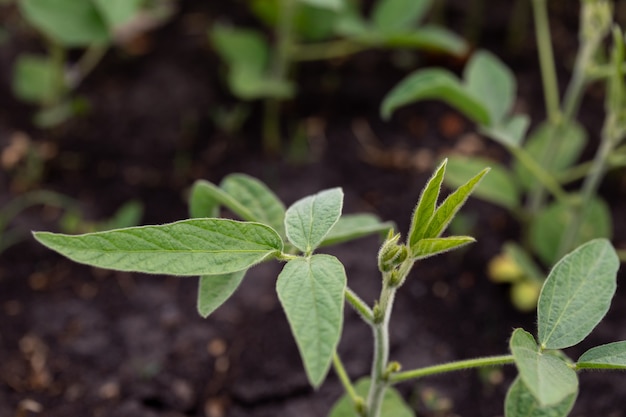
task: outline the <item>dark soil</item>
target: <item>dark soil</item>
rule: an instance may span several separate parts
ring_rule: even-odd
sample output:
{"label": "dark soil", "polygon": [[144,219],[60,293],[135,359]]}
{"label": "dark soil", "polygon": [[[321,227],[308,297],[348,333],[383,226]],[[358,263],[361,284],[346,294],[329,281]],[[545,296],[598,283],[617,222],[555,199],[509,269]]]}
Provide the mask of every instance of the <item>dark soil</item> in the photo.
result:
{"label": "dark soil", "polygon": [[[401,110],[390,124],[380,121],[377,108],[382,96],[407,72],[389,65],[392,54],[375,50],[339,62],[305,65],[297,74],[302,94],[284,107],[285,120],[302,122],[308,140],[306,152],[287,151],[279,158],[265,156],[261,150],[257,104],[251,106],[252,117],[238,134],[224,134],[213,123],[210,115],[216,108],[235,105],[221,82],[219,64],[206,42],[206,24],[225,16],[247,25],[253,22],[238,3],[185,1],[174,19],[142,40],[145,50],[140,56],[119,49],[111,51],[78,91],[92,103],[92,113],[49,132],[36,129],[30,123],[31,108],[15,101],[10,90],[11,62],[20,51],[39,49],[38,41],[16,23],[10,7],[0,5],[0,21],[14,32],[9,42],[0,47],[0,149],[7,150],[21,133],[29,139],[32,152],[44,151],[41,165],[22,163],[0,170],[0,203],[5,203],[29,189],[53,190],[78,199],[88,220],[107,219],[122,203],[136,198],[146,207],[142,224],[163,223],[186,218],[185,192],[196,178],[217,182],[230,172],[245,172],[266,181],[287,204],[326,187],[342,186],[346,195],[344,213],[371,212],[397,223],[400,231],[406,231],[415,201],[437,159],[451,152],[468,152],[507,161],[504,150],[473,133],[472,125],[438,103],[423,103]],[[309,388],[294,341],[273,289],[280,264],[265,264],[254,268],[234,297],[205,321],[195,311],[197,280],[109,272],[73,264],[28,239],[0,254],[0,416],[25,416],[18,410],[29,410],[47,417],[85,416],[152,417],[324,416],[343,391],[333,373],[318,391]],[[474,199],[463,209],[475,222],[473,233],[479,241],[469,249],[423,262],[416,269],[397,298],[391,331],[392,357],[407,369],[452,360],[507,353],[508,337],[516,326],[533,331],[534,316],[516,311],[508,301],[508,288],[490,283],[484,268],[505,241],[519,237],[517,225],[505,212]],[[506,389],[514,377],[513,368],[484,373],[466,372],[401,384],[400,389],[420,416],[501,417]],[[511,52],[502,41],[509,19],[501,1],[485,16],[480,44],[503,57],[516,72],[520,86],[519,106],[539,121],[543,116],[542,93],[531,37]],[[572,416],[626,416],[623,405],[626,388],[623,374],[595,373],[581,375],[581,395]],[[374,301],[380,285],[375,260],[379,242],[372,237],[331,249],[346,266],[350,286],[368,302]],[[369,330],[348,307],[339,351],[352,377],[367,375],[372,355]],[[626,338],[626,290],[620,285],[611,312],[595,332],[579,347],[569,352],[574,358],[587,347]],[[615,245],[626,245],[624,171],[610,175],[601,192],[610,201],[615,220]],[[576,14],[565,9],[554,23],[564,76],[575,47]],[[59,211],[51,208],[34,208],[23,213],[11,226],[23,230],[58,230]],[[601,123],[602,95],[593,94],[581,120],[596,139]],[[465,18],[464,2],[451,2],[448,19],[460,29]],[[464,63],[422,54],[420,62],[459,70]]]}

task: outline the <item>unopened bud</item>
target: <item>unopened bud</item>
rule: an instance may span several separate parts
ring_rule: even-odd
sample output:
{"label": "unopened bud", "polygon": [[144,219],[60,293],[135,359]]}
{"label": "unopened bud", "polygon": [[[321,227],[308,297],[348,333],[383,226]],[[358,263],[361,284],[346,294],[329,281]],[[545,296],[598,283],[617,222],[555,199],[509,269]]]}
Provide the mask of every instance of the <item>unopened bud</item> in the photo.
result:
{"label": "unopened bud", "polygon": [[583,41],[593,39],[593,38],[600,39],[607,35],[611,28],[613,20],[613,3],[608,0],[585,0],[582,5],[580,32],[581,37]]}
{"label": "unopened bud", "polygon": [[402,244],[398,244],[400,238],[400,234],[396,234],[396,235],[389,237],[383,244],[378,254],[378,264],[380,272],[389,272],[404,262],[408,256],[408,250],[406,246]]}

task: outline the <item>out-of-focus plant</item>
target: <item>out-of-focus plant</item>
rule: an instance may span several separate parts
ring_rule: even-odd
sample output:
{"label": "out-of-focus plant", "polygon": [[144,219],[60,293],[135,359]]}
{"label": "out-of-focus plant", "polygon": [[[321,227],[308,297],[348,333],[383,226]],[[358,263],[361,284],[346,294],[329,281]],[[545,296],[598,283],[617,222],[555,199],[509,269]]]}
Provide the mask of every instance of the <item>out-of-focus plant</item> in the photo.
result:
{"label": "out-of-focus plant", "polygon": [[[554,264],[564,253],[593,238],[611,238],[612,221],[608,204],[596,193],[606,170],[626,166],[626,115],[624,34],[613,23],[613,3],[607,0],[582,0],[579,48],[570,82],[562,100],[559,93],[547,15],[546,0],[532,0],[548,119],[528,133],[530,118],[524,114],[516,114],[513,109],[517,89],[514,75],[495,55],[482,51],[476,52],[466,66],[462,79],[442,69],[421,70],[407,77],[390,92],[382,104],[383,117],[388,118],[397,108],[419,100],[436,99],[445,101],[477,124],[481,133],[497,142],[509,151],[513,158],[512,167],[475,157],[468,158],[450,157],[448,183],[454,187],[467,175],[474,173],[488,163],[493,171],[476,192],[477,196],[507,209],[521,222],[523,234],[521,245],[510,243],[494,261],[489,271],[495,280],[513,282],[512,297],[521,309],[532,309],[547,268]],[[594,82],[604,82],[606,86],[605,118],[596,155],[592,161],[577,163],[588,144],[587,132],[577,120],[580,103],[587,86]],[[563,187],[581,180],[582,184],[578,190]],[[528,253],[535,255],[545,268],[539,267]],[[610,51],[605,51],[607,36],[611,41]]]}
{"label": "out-of-focus plant", "polygon": [[[82,114],[88,109],[88,102],[72,94],[89,73],[95,68],[111,46],[117,43],[124,43],[139,33],[145,31],[167,19],[173,12],[172,0],[16,0],[20,13],[24,20],[40,33],[46,44],[46,54],[24,53],[18,56],[14,66],[13,91],[20,100],[38,105],[40,109],[35,116],[34,121],[39,127],[51,127],[57,125],[74,116]],[[70,59],[68,55],[73,50],[81,51],[80,57],[76,60]]]}
{"label": "out-of-focus plant", "polygon": [[465,42],[453,33],[439,26],[423,23],[425,16],[432,4],[432,0],[377,0],[369,16],[363,16],[359,2],[344,0],[248,0],[250,10],[273,31],[273,40],[269,39],[262,31],[250,28],[242,28],[219,23],[211,27],[209,35],[211,43],[224,62],[226,69],[226,78],[230,91],[238,98],[245,101],[265,99],[265,111],[263,135],[265,149],[269,152],[279,152],[281,132],[279,120],[281,102],[298,94],[292,72],[296,64],[307,61],[324,60],[342,57],[373,48],[406,48],[436,51],[459,55],[465,54],[467,48]]}

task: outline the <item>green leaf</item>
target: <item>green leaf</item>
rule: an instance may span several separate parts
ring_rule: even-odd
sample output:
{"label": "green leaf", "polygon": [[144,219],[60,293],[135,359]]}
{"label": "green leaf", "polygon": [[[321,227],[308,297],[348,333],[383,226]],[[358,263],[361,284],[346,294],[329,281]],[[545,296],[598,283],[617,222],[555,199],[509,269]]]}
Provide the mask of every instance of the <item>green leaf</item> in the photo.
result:
{"label": "green leaf", "polygon": [[321,8],[333,10],[338,10],[343,7],[344,1],[342,0],[297,0],[302,3]]}
{"label": "green leaf", "polygon": [[24,17],[34,26],[52,38],[67,46],[73,47],[86,46],[96,43],[109,43],[110,35],[108,27],[92,1],[62,0],[22,0],[17,2]]}
{"label": "green leaf", "polygon": [[223,304],[226,300],[232,296],[241,283],[247,271],[246,269],[238,272],[216,275],[203,275],[199,280],[197,307],[198,313],[204,318],[208,317],[210,314]]}
{"label": "green leaf", "polygon": [[441,69],[427,69],[415,72],[404,79],[398,84],[385,96],[381,105],[381,115],[383,119],[388,120],[393,112],[400,107],[422,100],[437,99],[445,102],[460,111],[469,118],[480,124],[487,125],[491,124],[489,112],[480,99],[466,89],[451,72]]}
{"label": "green leaf", "polygon": [[262,182],[250,176],[243,174],[231,174],[224,178],[220,185],[222,189],[236,200],[251,213],[251,218],[246,218],[246,220],[253,221],[269,225],[282,236],[285,234],[284,229],[285,207],[278,197]]}
{"label": "green leaf", "polygon": [[146,0],[93,0],[94,3],[101,15],[103,16],[109,27],[113,29],[129,22],[141,9]]}
{"label": "green leaf", "polygon": [[266,225],[222,219],[191,219],[163,225],[135,227],[73,236],[46,232],[35,232],[34,236],[42,244],[74,261],[98,267],[126,271],[187,276],[224,274],[243,270],[264,260],[282,250],[283,244],[281,239],[275,231]]}
{"label": "green leaf", "polygon": [[467,236],[452,236],[454,237],[436,238],[427,238],[419,240],[415,245],[411,247],[411,255],[417,260],[437,255],[466,245],[475,242],[474,238]]}
{"label": "green leaf", "polygon": [[526,115],[515,115],[507,119],[501,121],[492,126],[481,126],[479,131],[499,143],[505,146],[511,146],[517,148],[522,144],[530,124],[530,118]]}
{"label": "green leaf", "polygon": [[516,96],[516,83],[514,75],[508,67],[494,55],[484,50],[480,50],[473,55],[465,69],[464,74],[465,85],[468,91],[476,97],[479,97],[489,112],[491,125],[499,124],[511,110]]}
{"label": "green leaf", "polygon": [[332,228],[337,222],[341,215],[343,203],[343,191],[339,188],[335,188],[320,192],[314,195],[306,197],[296,202],[286,211],[285,220],[286,235],[291,243],[297,248],[306,254],[310,253],[318,247]]}
{"label": "green leaf", "polygon": [[505,417],[566,417],[574,406],[578,392],[576,392],[567,396],[561,401],[553,405],[541,405],[521,379],[517,377],[509,389],[505,401]]}
{"label": "green leaf", "polygon": [[620,341],[598,346],[590,349],[578,358],[577,367],[579,369],[589,368],[598,369],[626,369],[626,341]]}
{"label": "green leaf", "polygon": [[327,255],[316,255],[306,258],[297,258],[288,262],[279,275],[277,282],[277,293],[288,320],[302,358],[309,381],[316,389],[323,381],[328,371],[341,334],[343,319],[344,293],[346,286],[346,277],[344,267],[337,258]]}
{"label": "green leaf", "polygon": [[191,218],[211,218],[219,216],[219,210],[220,200],[215,197],[216,192],[214,190],[218,189],[212,184],[203,180],[197,180],[193,185],[190,191],[189,198],[189,213]]}
{"label": "green leaf", "polygon": [[61,69],[48,57],[28,54],[21,54],[17,59],[14,68],[12,85],[14,93],[20,100],[40,104],[50,103],[56,100],[63,92],[65,86]]}
{"label": "green leaf", "polygon": [[488,176],[484,178],[474,191],[474,196],[511,210],[516,210],[520,204],[520,193],[517,185],[508,169],[502,165],[487,159],[476,157],[466,158],[468,157],[451,156],[448,160],[447,171],[445,179],[445,183],[452,188],[456,188],[460,186],[470,177],[481,171],[485,167],[489,165],[491,169]]}
{"label": "green leaf", "polygon": [[459,36],[453,32],[437,26],[432,26],[426,25],[405,33],[393,33],[382,36],[382,43],[386,46],[400,48],[413,48],[427,51],[431,51],[447,53],[455,55],[463,55],[467,50],[467,43]]}
{"label": "green leaf", "polygon": [[578,391],[578,380],[576,374],[563,359],[549,352],[541,352],[531,333],[518,328],[513,333],[510,343],[510,348],[512,353],[522,381],[538,402],[542,406],[559,404],[567,398]]}
{"label": "green leaf", "polygon": [[561,349],[572,346],[583,340],[603,318],[608,310],[616,288],[616,276],[620,263],[614,248],[607,239],[596,239],[585,244],[561,259],[551,271],[540,294],[538,305],[538,339],[544,349]]}
{"label": "green leaf", "polygon": [[448,160],[444,159],[429,180],[422,191],[412,217],[408,241],[409,247],[413,247],[417,242],[425,237],[425,233],[435,212],[437,201],[445,173]]}
{"label": "green leaf", "polygon": [[432,4],[432,0],[379,0],[374,5],[371,18],[372,24],[375,30],[382,33],[392,33],[405,32],[415,26],[419,20],[421,20]]}
{"label": "green leaf", "polygon": [[393,222],[381,222],[377,216],[370,214],[351,214],[347,215],[342,215],[336,223],[325,237],[320,246],[328,246],[353,240],[376,233],[385,233],[394,227]]}
{"label": "green leaf", "polygon": [[[398,391],[392,387],[388,387],[385,392],[382,403],[380,415],[384,417],[416,417],[413,411],[404,400]],[[345,393],[334,405],[327,417],[360,417],[355,410],[350,397]],[[354,385],[356,393],[363,398],[367,397],[371,383],[371,379],[366,377],[358,380]]]}
{"label": "green leaf", "polygon": [[[294,13],[293,24],[293,29],[300,41],[321,41],[327,39],[333,35],[337,17],[343,10],[339,12],[335,10],[316,7],[311,5],[300,2]],[[281,8],[281,0],[251,0],[249,3],[251,11],[270,28],[275,28],[278,24]]]}
{"label": "green leaf", "polygon": [[[543,209],[531,223],[529,234],[532,247],[542,261],[547,265],[553,265],[557,260],[560,241],[567,228],[571,227],[574,215],[572,208],[567,202],[554,202]],[[582,219],[582,224],[579,230],[578,236],[571,249],[595,238],[610,238],[612,234],[612,223],[611,214],[607,203],[599,198],[594,198],[586,202]]]}
{"label": "green leaf", "polygon": [[441,205],[436,210],[432,218],[424,235],[427,238],[439,237],[444,231],[452,219],[464,204],[474,189],[480,182],[483,177],[489,172],[490,168],[485,168],[447,197]]}
{"label": "green leaf", "polygon": [[[550,166],[544,166],[545,169],[556,177],[576,162],[580,157],[588,141],[586,132],[578,123],[571,123],[556,130],[557,140],[556,147],[551,151],[554,156]],[[547,123],[543,123],[531,133],[524,147],[530,156],[537,161],[542,161],[546,153],[548,153],[552,134],[555,128]],[[514,164],[514,169],[517,173],[520,183],[528,189],[532,189],[538,183],[535,177],[520,163],[516,160]]]}

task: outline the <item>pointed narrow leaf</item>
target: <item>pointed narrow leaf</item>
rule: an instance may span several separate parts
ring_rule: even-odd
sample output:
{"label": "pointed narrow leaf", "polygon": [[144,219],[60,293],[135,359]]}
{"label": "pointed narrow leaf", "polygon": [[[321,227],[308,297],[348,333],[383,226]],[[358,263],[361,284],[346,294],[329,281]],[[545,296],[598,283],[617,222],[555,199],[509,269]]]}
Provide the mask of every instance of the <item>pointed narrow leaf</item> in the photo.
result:
{"label": "pointed narrow leaf", "polygon": [[578,380],[576,374],[563,359],[548,352],[541,352],[532,335],[522,329],[516,329],[513,333],[510,343],[510,348],[521,378],[526,386],[541,406],[559,404],[571,395],[578,391]]}
{"label": "pointed narrow leaf", "polygon": [[456,213],[459,211],[475,188],[480,182],[484,175],[488,173],[490,169],[486,168],[479,173],[447,197],[441,205],[436,210],[424,235],[427,238],[439,237],[446,228]]}
{"label": "pointed narrow leaf", "polygon": [[590,368],[599,369],[626,369],[626,341],[620,341],[599,346],[592,348],[586,352],[578,359],[577,366],[578,369]]}
{"label": "pointed narrow leaf", "polygon": [[342,215],[326,236],[320,246],[334,245],[340,243],[353,240],[373,234],[383,234],[394,227],[393,222],[381,222],[377,216],[370,214],[351,214],[347,215]]}
{"label": "pointed narrow leaf", "polygon": [[428,10],[432,4],[432,0],[380,0],[375,3],[371,18],[372,24],[375,30],[382,33],[390,33],[405,32],[415,26]]}
{"label": "pointed narrow leaf", "polygon": [[343,203],[343,192],[339,187],[334,189],[326,190],[311,196],[306,197],[296,202],[286,211],[285,222],[286,235],[291,243],[304,253],[309,253],[319,246],[323,240],[338,220],[341,215]]}
{"label": "pointed narrow leaf", "polygon": [[243,270],[266,259],[272,255],[282,251],[282,240],[274,230],[262,224],[240,222],[224,219],[191,219],[163,225],[135,227],[80,235],[68,235],[45,232],[37,232],[33,234],[40,243],[77,262],[103,268],[126,271],[187,276],[224,274]]}
{"label": "pointed narrow leaf", "polygon": [[556,404],[542,406],[533,395],[520,377],[517,377],[509,389],[505,401],[505,417],[567,417],[574,405],[577,397],[577,392],[567,396],[560,402]]}
{"label": "pointed narrow leaf", "polygon": [[203,318],[207,317],[227,300],[234,293],[241,283],[247,271],[244,270],[227,274],[215,275],[203,275],[199,280],[197,307],[198,312]]}
{"label": "pointed narrow leaf", "polygon": [[[392,387],[388,387],[383,398],[380,415],[386,417],[415,417],[415,414],[397,390]],[[360,417],[355,410],[350,397],[345,393],[334,405],[327,417]],[[354,384],[354,388],[357,394],[363,398],[367,397],[371,382],[370,378],[361,378]]]}
{"label": "pointed narrow leaf", "polygon": [[476,242],[474,238],[467,236],[452,236],[454,237],[436,238],[427,238],[419,240],[411,249],[412,256],[417,260],[437,255],[451,250],[456,249],[471,243]]}
{"label": "pointed narrow leaf", "polygon": [[346,286],[346,277],[344,267],[337,258],[327,255],[315,255],[308,258],[297,258],[288,262],[279,275],[277,282],[277,293],[288,320],[300,352],[309,381],[316,389],[323,382],[328,371],[341,334],[343,319],[344,293]]}
{"label": "pointed narrow leaf", "polygon": [[273,192],[262,182],[257,179],[244,174],[231,174],[224,178],[220,186],[225,192],[238,201],[240,205],[247,208],[252,217],[245,220],[253,221],[269,225],[282,236],[284,236],[284,226],[285,208],[283,204]]}
{"label": "pointed narrow leaf", "polygon": [[448,160],[444,159],[427,183],[422,191],[412,217],[411,227],[410,225],[408,242],[411,249],[417,242],[425,237],[426,230],[435,212],[437,201],[445,173]]}
{"label": "pointed narrow leaf", "polygon": [[491,124],[489,112],[480,99],[468,91],[453,74],[448,71],[440,69],[428,69],[415,72],[401,81],[385,97],[381,105],[381,117],[387,121],[393,112],[400,107],[423,100],[434,99],[443,101],[460,111],[466,116],[479,124],[486,125]]}
{"label": "pointed narrow leaf", "polygon": [[513,73],[505,64],[494,55],[484,50],[481,50],[473,54],[465,69],[464,76],[465,85],[468,91],[472,93],[475,97],[479,97],[489,112],[490,116],[491,126],[500,123],[511,110],[516,96],[516,81]]}
{"label": "pointed narrow leaf", "polygon": [[491,169],[489,173],[480,183],[473,192],[474,196],[511,210],[517,209],[520,204],[520,193],[517,185],[508,169],[500,164],[484,158],[476,157],[469,158],[457,156],[449,158],[445,181],[446,185],[453,189],[461,186],[469,178],[482,170],[485,166],[490,166]]}
{"label": "pointed narrow leaf", "polygon": [[598,239],[589,242],[562,258],[551,271],[540,294],[538,305],[538,338],[541,345],[548,349],[563,349],[574,345],[583,340],[603,318],[608,310],[616,288],[616,275],[620,265],[618,257],[611,243],[605,239]]}
{"label": "pointed narrow leaf", "polygon": [[383,37],[381,42],[386,46],[400,48],[414,48],[427,51],[431,51],[447,53],[455,55],[461,55],[467,52],[467,43],[459,36],[455,33],[438,26],[430,26],[426,25],[408,32],[390,34]]}

